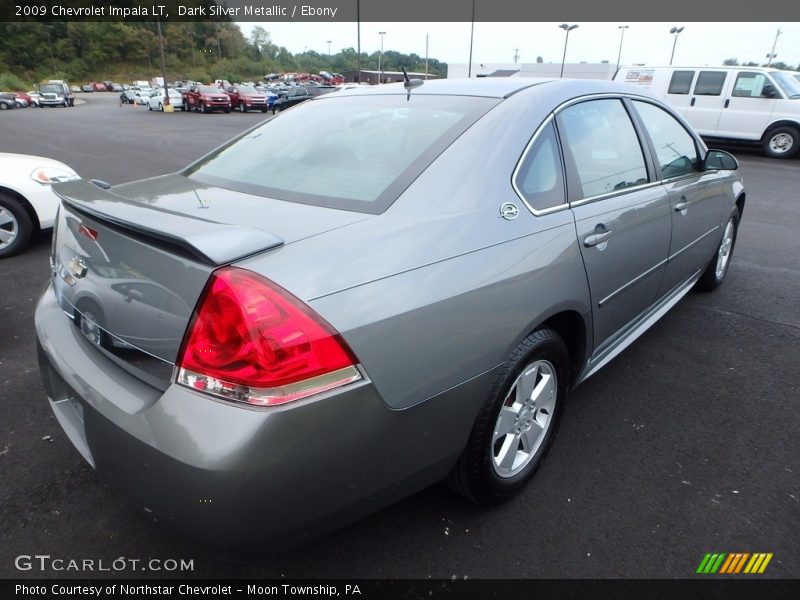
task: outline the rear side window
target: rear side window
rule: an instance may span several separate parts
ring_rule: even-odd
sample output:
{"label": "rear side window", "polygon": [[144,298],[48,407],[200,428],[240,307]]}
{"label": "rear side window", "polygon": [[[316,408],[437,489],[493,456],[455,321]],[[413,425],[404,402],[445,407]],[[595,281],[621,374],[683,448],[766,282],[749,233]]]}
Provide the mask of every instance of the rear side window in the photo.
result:
{"label": "rear side window", "polygon": [[746,97],[750,98],[757,97],[762,97],[764,84],[767,82],[765,74],[750,72],[742,72],[737,75],[732,94],[735,97]]}
{"label": "rear side window", "polygon": [[194,179],[220,187],[288,201],[377,214],[386,209],[409,184],[448,146],[476,120],[500,101],[492,98],[457,96],[411,95],[373,95],[365,96],[332,94],[318,98],[267,122],[183,171]]}
{"label": "rear side window", "polygon": [[581,197],[585,198],[609,193],[647,182],[648,178],[643,152],[638,137],[628,114],[620,100],[614,99],[604,99],[585,102],[569,107],[559,114],[558,127],[565,150],[574,164],[582,189]]}
{"label": "rear side window", "polygon": [[674,71],[672,75],[668,90],[668,94],[678,94],[685,95],[689,94],[695,73],[694,71]]}
{"label": "rear side window", "polygon": [[565,196],[562,163],[554,126],[551,122],[541,133],[521,164],[515,180],[516,187],[531,207],[538,211],[565,204]]}
{"label": "rear side window", "polygon": [[696,145],[694,139],[674,117],[664,110],[650,103],[639,101],[632,101],[653,143],[664,180],[694,172],[699,162]]}
{"label": "rear side window", "polygon": [[701,95],[716,96],[720,95],[727,75],[725,72],[709,71],[700,71],[694,91],[694,95]]}

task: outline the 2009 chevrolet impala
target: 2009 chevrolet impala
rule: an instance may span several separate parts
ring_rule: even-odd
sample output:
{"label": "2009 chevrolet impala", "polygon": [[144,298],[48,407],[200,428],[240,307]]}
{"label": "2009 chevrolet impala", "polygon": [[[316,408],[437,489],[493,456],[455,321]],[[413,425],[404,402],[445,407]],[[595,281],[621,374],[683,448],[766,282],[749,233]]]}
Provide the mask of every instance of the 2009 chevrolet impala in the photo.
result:
{"label": "2009 chevrolet impala", "polygon": [[622,351],[694,286],[710,290],[724,281],[746,197],[734,157],[709,149],[670,108],[623,85],[596,81],[507,79],[418,82],[339,92],[312,100],[254,128],[178,173],[112,187],[80,180],[54,186],[62,201],[53,243],[52,278],[35,311],[41,367],[50,403],[65,432],[86,460],[120,484],[156,515],[210,541],[240,543],[342,522],[443,479],[475,502],[492,503],[516,494],[533,475],[555,434],[567,393]]}

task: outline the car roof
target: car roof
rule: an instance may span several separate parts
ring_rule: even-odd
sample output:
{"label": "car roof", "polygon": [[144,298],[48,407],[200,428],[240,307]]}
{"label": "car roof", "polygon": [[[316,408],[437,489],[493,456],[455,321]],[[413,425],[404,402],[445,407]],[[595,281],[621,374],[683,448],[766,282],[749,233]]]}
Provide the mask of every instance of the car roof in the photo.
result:
{"label": "car roof", "polygon": [[[422,85],[410,89],[411,95],[443,95],[474,96],[496,98],[507,98],[519,92],[524,91],[535,94],[539,91],[558,92],[565,97],[607,93],[617,93],[629,95],[633,92],[642,95],[651,96],[646,90],[632,90],[632,85],[615,81],[593,79],[525,78],[484,78],[462,79],[428,80]],[[321,96],[321,98],[363,95],[405,94],[409,92],[401,82],[380,85],[366,86],[344,89],[338,94]]]}
{"label": "car roof", "polygon": [[[427,80],[420,86],[411,89],[411,93],[419,95],[424,94],[478,96],[504,98],[525,88],[555,80],[542,78],[474,78],[470,79],[449,79]],[[381,94],[392,93],[404,94],[407,92],[402,82],[369,86],[358,86],[341,90],[349,95]]]}

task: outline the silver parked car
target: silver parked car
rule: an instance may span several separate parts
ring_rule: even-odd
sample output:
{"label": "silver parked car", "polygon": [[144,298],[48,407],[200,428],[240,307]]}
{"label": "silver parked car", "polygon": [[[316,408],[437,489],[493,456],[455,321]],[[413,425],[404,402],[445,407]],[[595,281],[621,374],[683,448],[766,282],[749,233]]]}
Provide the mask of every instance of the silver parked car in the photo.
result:
{"label": "silver parked car", "polygon": [[445,478],[461,493],[480,504],[500,501],[519,491],[535,472],[556,432],[567,393],[621,352],[693,287],[717,288],[728,271],[746,195],[732,155],[708,149],[673,110],[625,85],[598,81],[499,79],[431,81],[353,89],[316,98],[250,130],[178,173],[107,188],[80,180],[53,186],[62,199],[51,263],[52,277],[35,310],[41,367],[49,401],[67,436],[88,462],[115,481],[160,518],[204,539],[234,544],[300,531],[327,530]]}

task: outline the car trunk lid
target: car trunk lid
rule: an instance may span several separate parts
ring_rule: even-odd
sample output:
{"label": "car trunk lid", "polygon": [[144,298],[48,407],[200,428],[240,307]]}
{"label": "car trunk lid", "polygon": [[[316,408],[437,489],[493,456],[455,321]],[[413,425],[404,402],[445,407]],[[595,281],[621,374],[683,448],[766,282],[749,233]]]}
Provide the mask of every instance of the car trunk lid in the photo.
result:
{"label": "car trunk lid", "polygon": [[[83,180],[52,186],[62,201],[54,236],[51,266],[54,288],[60,305],[87,339],[117,364],[163,390],[169,384],[182,340],[195,306],[213,269],[255,254],[279,248],[285,243],[282,236],[272,231],[272,225],[282,222],[281,207],[286,210],[283,229],[292,241],[321,232],[350,221],[317,219],[316,226],[291,227],[293,208],[278,201],[270,201],[258,212],[256,199],[243,194],[229,194],[226,205],[213,209],[214,201],[202,199],[198,190],[183,177],[154,184],[153,180],[106,190]],[[187,186],[192,189],[193,202],[186,201]],[[365,216],[356,214],[357,221]]]}

